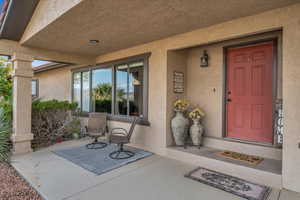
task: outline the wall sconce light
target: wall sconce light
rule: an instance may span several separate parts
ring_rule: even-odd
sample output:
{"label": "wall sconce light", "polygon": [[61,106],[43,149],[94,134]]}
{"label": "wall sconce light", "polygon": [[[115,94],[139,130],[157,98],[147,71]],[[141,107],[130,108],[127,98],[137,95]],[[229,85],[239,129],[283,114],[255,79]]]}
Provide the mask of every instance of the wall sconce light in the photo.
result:
{"label": "wall sconce light", "polygon": [[200,66],[203,67],[208,67],[209,63],[209,57],[206,50],[205,51],[204,49],[203,54],[200,59]]}

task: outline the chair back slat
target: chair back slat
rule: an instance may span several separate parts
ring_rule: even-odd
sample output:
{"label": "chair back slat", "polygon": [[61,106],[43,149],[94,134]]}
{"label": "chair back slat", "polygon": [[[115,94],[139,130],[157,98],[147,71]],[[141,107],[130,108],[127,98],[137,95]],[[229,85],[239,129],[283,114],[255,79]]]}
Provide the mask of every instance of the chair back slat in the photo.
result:
{"label": "chair back slat", "polygon": [[134,117],[131,125],[127,136],[127,137],[129,141],[132,135],[136,124],[139,118],[138,117]]}
{"label": "chair back slat", "polygon": [[96,131],[105,131],[107,126],[107,114],[105,113],[89,113],[88,124],[88,130],[94,131],[98,130]]}

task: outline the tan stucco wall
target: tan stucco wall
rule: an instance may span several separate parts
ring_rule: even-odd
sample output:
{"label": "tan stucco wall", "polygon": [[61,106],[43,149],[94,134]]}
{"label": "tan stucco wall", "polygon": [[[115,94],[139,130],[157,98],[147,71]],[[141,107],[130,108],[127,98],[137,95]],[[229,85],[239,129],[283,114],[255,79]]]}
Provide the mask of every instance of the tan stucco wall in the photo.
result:
{"label": "tan stucco wall", "polygon": [[[169,119],[173,118],[174,114],[173,107],[173,103],[178,99],[186,99],[187,89],[187,84],[188,80],[187,73],[187,51],[183,50],[178,50],[180,51],[168,51],[167,54],[167,103],[168,101],[166,116],[167,114],[167,119]],[[184,73],[184,93],[174,93],[174,83],[173,79],[174,75],[174,72],[180,72]],[[166,141],[166,145],[169,146],[174,144],[172,135],[170,127],[171,127],[171,121],[167,120]]]}
{"label": "tan stucco wall", "polygon": [[33,79],[39,80],[38,81],[38,96],[43,100],[50,100],[54,99],[63,101],[67,100],[68,101],[72,101],[72,94],[71,90],[72,80],[72,70],[77,68],[81,68],[89,65],[68,65],[68,66],[56,69],[34,73],[34,75]]}
{"label": "tan stucco wall", "polygon": [[[300,142],[300,134],[299,136],[300,124],[296,119],[300,118],[300,109],[297,109],[300,99],[300,92],[298,92],[300,85],[300,62],[299,58],[300,52],[300,43],[298,42],[300,37],[300,3],[292,6],[267,12],[261,14],[234,20],[224,23],[182,34],[176,36],[108,54],[97,57],[97,62],[100,63],[143,53],[148,52],[152,52],[149,62],[149,116],[150,126],[138,126],[134,135],[133,143],[142,146],[146,149],[151,150],[157,153],[164,154],[166,145],[170,143],[170,136],[166,136],[170,131],[169,122],[172,116],[170,112],[171,105],[176,97],[170,92],[171,85],[169,72],[176,68],[172,63],[179,58],[168,51],[212,43],[242,37],[273,30],[282,29],[283,51],[283,87],[284,111],[285,117],[284,121],[285,127],[284,131],[285,136],[283,152],[283,186],[288,189],[300,192],[300,151],[297,144]],[[210,106],[206,103],[204,106],[208,110],[212,109],[211,105],[216,106],[219,111],[221,109],[220,92],[220,78],[222,71],[215,70],[214,66],[221,62],[220,57],[211,59],[212,66],[204,70],[210,71],[211,76],[217,80],[217,84],[214,82],[207,82],[208,87],[202,88],[207,96],[211,95],[213,99]],[[214,55],[220,54],[218,45],[209,50]],[[127,128],[128,124],[117,122],[111,122],[111,126],[123,126]],[[190,50],[190,55],[197,54],[198,49]],[[193,75],[187,70],[187,75],[194,79]],[[211,93],[211,89],[216,87],[216,93]],[[220,132],[220,128],[217,128],[211,132]],[[194,66],[192,56],[189,64]],[[188,82],[187,87],[192,84]],[[216,115],[216,111],[211,112]],[[219,116],[216,120],[220,120]]]}
{"label": "tan stucco wall", "polygon": [[[300,192],[300,145],[299,147],[300,139],[300,124],[298,120],[300,117],[300,111],[299,107],[300,97],[300,61],[299,57],[300,53],[300,44],[299,40],[300,36],[300,20],[298,16],[296,20],[292,20],[288,25],[284,27],[283,44],[283,85],[284,127],[284,132],[283,157],[283,187]],[[300,14],[299,9],[298,12]]]}
{"label": "tan stucco wall", "polygon": [[38,79],[38,91],[39,97],[43,100],[49,100],[53,99],[62,100],[66,100],[71,101],[71,73],[69,67],[48,71],[45,73],[41,72],[34,75],[34,79]]}
{"label": "tan stucco wall", "polygon": [[[166,137],[166,114],[165,116],[167,98],[165,94],[167,90],[166,85],[167,68],[165,67],[167,62],[167,52],[162,50],[164,49],[160,43],[152,43],[150,44],[142,45],[134,48],[127,51],[118,52],[101,57],[98,58],[98,63],[100,63],[116,59],[128,57],[129,56],[147,52],[151,52],[151,55],[149,59],[149,68],[148,97],[148,118],[151,125],[149,126],[137,126],[135,133],[137,133],[133,135],[133,143],[135,143],[157,153],[163,154],[165,153]],[[124,127],[128,127],[128,124],[124,123],[116,122],[110,122],[111,127],[117,126]]]}
{"label": "tan stucco wall", "polygon": [[[222,137],[223,128],[222,121],[223,123],[223,118],[222,114],[223,110],[224,82],[224,72],[225,74],[223,47],[254,41],[257,41],[267,39],[278,38],[278,98],[282,97],[282,69],[282,61],[281,56],[282,43],[281,32],[274,33],[271,33],[239,39],[198,47],[193,48],[186,50],[188,53],[187,59],[186,78],[187,82],[186,87],[186,94],[185,98],[189,101],[192,107],[201,107],[207,114],[203,121],[205,128],[205,135],[208,136],[220,138]],[[210,58],[209,63],[209,67],[205,68],[200,67],[200,58],[204,50],[207,50]]]}

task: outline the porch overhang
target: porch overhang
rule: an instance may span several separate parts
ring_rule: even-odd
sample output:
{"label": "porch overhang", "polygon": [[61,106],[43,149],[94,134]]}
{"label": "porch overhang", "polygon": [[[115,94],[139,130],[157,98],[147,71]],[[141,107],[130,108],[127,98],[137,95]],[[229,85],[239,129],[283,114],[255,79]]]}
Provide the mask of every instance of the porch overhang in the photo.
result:
{"label": "porch overhang", "polygon": [[29,22],[37,4],[38,4],[39,0],[28,0],[24,1],[14,0],[5,0],[3,4],[2,10],[3,14],[2,22],[0,30],[0,38],[18,41],[20,40],[24,32],[26,27]]}
{"label": "porch overhang", "polygon": [[[267,0],[263,1],[257,0],[244,1],[228,0],[224,1],[214,0],[209,1],[201,0],[177,1],[169,0],[149,1],[145,0],[135,1],[126,0],[120,1],[102,0],[104,1],[92,0],[75,1],[75,3],[69,3],[69,8],[64,8],[65,12],[56,14],[50,6],[59,6],[59,3],[51,3],[45,0],[39,4],[21,40],[22,45],[58,51],[92,56],[96,56],[142,44],[153,41],[158,40],[182,33],[191,31],[238,18],[257,14],[265,11],[290,5],[299,2],[299,0]],[[90,44],[89,40],[99,40],[98,44]],[[40,19],[41,23],[37,23]],[[58,11],[62,9],[57,8]]]}

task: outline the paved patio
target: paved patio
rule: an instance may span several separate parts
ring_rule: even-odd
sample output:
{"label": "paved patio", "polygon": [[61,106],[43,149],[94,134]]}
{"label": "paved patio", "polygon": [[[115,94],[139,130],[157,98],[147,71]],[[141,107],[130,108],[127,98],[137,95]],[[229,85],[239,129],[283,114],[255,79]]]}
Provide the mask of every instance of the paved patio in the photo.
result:
{"label": "paved patio", "polygon": [[[32,184],[45,199],[50,200],[80,200],[103,199],[113,200],[117,199],[130,200],[156,200],[160,199],[185,200],[241,200],[241,198],[214,188],[183,177],[185,173],[197,167],[178,161],[156,155],[146,158],[98,176],[50,152],[53,150],[65,148],[71,146],[77,146],[85,144],[89,141],[85,138],[84,140],[72,141],[61,143],[26,155],[13,157],[13,165],[19,172],[23,176]],[[300,195],[295,193],[283,190],[273,189],[273,190],[268,200],[300,200]]]}

